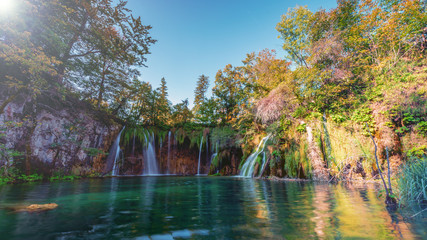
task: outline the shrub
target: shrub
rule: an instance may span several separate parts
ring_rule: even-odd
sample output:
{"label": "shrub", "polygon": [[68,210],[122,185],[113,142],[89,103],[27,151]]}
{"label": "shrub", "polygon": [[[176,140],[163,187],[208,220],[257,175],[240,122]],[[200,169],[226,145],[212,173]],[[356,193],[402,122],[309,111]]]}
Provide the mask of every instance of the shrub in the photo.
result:
{"label": "shrub", "polygon": [[422,121],[418,123],[417,129],[421,135],[426,136],[427,136],[427,121]]}

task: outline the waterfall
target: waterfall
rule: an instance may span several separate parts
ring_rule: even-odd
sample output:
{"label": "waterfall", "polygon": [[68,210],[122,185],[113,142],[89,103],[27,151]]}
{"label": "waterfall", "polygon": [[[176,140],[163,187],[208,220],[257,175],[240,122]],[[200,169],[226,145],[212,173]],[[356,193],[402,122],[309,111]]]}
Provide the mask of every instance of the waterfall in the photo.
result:
{"label": "waterfall", "polygon": [[169,171],[170,167],[170,145],[171,135],[171,131],[169,131],[168,136],[168,148],[167,163],[167,174],[170,174],[170,169]]}
{"label": "waterfall", "polygon": [[161,159],[162,153],[161,155],[162,151],[162,144],[163,146],[162,141],[162,137],[160,137],[159,150],[159,161],[162,162],[162,157]]}
{"label": "waterfall", "polygon": [[[178,145],[177,138],[177,134],[176,131],[173,137],[173,148],[172,153],[173,151],[172,158],[173,156],[172,161],[172,162],[176,164],[176,160],[178,152],[177,153],[178,149],[177,150]],[[176,169],[175,172],[176,174]],[[174,169],[173,167],[172,169]]]}
{"label": "waterfall", "polygon": [[209,164],[208,173],[209,174],[211,167],[212,162],[218,154],[218,143],[217,141],[215,145],[211,144],[213,145],[212,152],[214,152],[211,157],[210,160]]}
{"label": "waterfall", "polygon": [[[269,135],[263,138],[257,147],[256,151],[250,155],[242,167],[241,171],[240,172],[240,176],[245,177],[252,177],[253,175],[254,168],[256,161],[256,160],[260,153],[262,153],[264,150],[266,143],[270,137],[271,135],[270,133]],[[263,165],[265,161],[265,154],[263,160]]]}
{"label": "waterfall", "polygon": [[208,162],[209,158],[209,146],[208,141],[209,137],[207,135],[206,140],[206,159],[205,157],[206,164]]}
{"label": "waterfall", "polygon": [[264,151],[263,153],[262,166],[261,164],[259,171],[259,175],[257,176],[261,177],[262,172],[263,174],[262,170],[263,171],[266,164],[266,154]]}
{"label": "waterfall", "polygon": [[133,139],[132,155],[133,156],[134,156],[135,148],[135,142],[136,128],[134,128]]}
{"label": "waterfall", "polygon": [[202,136],[199,149],[199,153],[198,164],[197,175],[200,175],[200,163],[202,148],[203,140],[203,136]]}
{"label": "waterfall", "polygon": [[[112,173],[112,176],[117,176],[119,170],[117,164],[117,159],[119,158],[121,149],[120,148],[120,141],[121,135],[125,127],[123,127],[123,128],[118,135],[114,143],[113,142],[112,150],[115,150],[114,155],[115,156],[114,161]],[[110,151],[110,154],[112,154],[114,153]]]}
{"label": "waterfall", "polygon": [[[155,149],[155,140],[154,133],[151,133],[151,137],[149,134],[149,138],[147,144],[147,145],[143,152],[144,160],[144,169],[143,174],[146,175],[152,175],[159,174],[159,172],[157,164]],[[146,137],[145,135],[146,139],[147,141],[147,135]]]}

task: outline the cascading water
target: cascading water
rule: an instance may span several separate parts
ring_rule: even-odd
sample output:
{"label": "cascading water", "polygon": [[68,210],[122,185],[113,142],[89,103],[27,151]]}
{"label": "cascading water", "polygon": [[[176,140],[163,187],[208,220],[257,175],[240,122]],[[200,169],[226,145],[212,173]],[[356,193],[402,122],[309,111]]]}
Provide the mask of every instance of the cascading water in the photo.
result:
{"label": "cascading water", "polygon": [[266,154],[267,153],[263,152],[263,156],[262,163],[261,167],[259,171],[259,176],[261,176],[261,174],[262,174],[266,164]]}
{"label": "cascading water", "polygon": [[[206,136],[206,156],[205,161],[208,162],[209,158],[209,146],[208,142],[209,138],[210,137]],[[209,172],[209,169],[208,170]]]}
{"label": "cascading water", "polygon": [[[246,177],[251,177],[253,176],[254,168],[256,161],[256,160],[260,153],[262,153],[264,150],[266,143],[270,137],[271,135],[270,133],[269,135],[263,138],[259,144],[255,152],[250,155],[242,167],[241,171],[239,176]],[[262,165],[264,165],[265,159],[265,154],[264,156]]]}
{"label": "cascading water", "polygon": [[162,137],[160,137],[159,148],[159,158],[160,162],[162,158],[161,152],[162,154],[162,146],[163,148],[162,144],[163,145],[162,141]]}
{"label": "cascading water", "polygon": [[118,165],[117,161],[120,155],[120,150],[121,152],[120,145],[120,141],[121,135],[125,127],[123,127],[123,128],[118,135],[114,143],[113,144],[112,149],[116,150],[115,151],[115,153],[110,152],[110,154],[114,154],[115,158],[114,159],[113,169],[112,172],[112,176],[117,176],[119,169],[117,165]]}
{"label": "cascading water", "polygon": [[[172,162],[175,163],[176,163],[176,160],[178,148],[177,134],[176,131],[173,137],[173,142],[172,157]],[[173,166],[172,169],[174,169]]]}
{"label": "cascading water", "polygon": [[199,153],[198,164],[197,175],[200,175],[200,163],[202,148],[203,140],[203,136],[202,136],[199,149]]}
{"label": "cascading water", "polygon": [[136,132],[136,128],[134,128],[133,139],[132,154],[132,156],[134,156],[135,150],[135,140]]}
{"label": "cascading water", "polygon": [[171,131],[169,131],[168,136],[168,148],[167,163],[167,174],[170,174],[170,170],[169,172],[170,166],[170,147],[171,135]]}
{"label": "cascading water", "polygon": [[216,147],[213,147],[212,151],[214,152],[211,157],[210,160],[209,165],[208,172],[210,172],[212,162],[218,154],[218,143],[217,141],[215,145],[212,145]]}
{"label": "cascading water", "polygon": [[156,157],[155,148],[154,149],[155,143],[155,139],[154,134],[153,132],[149,138],[149,140],[146,135],[145,137],[146,141],[148,140],[147,144],[146,148],[143,153],[144,159],[144,169],[143,174],[146,175],[155,175],[160,174],[158,169]]}

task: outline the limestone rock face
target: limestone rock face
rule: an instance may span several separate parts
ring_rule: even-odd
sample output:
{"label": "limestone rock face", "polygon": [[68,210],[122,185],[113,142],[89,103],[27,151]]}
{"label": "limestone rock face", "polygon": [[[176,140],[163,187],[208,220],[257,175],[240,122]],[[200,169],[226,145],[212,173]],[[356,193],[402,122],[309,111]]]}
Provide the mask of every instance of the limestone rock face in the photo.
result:
{"label": "limestone rock face", "polygon": [[41,94],[35,97],[25,95],[25,93],[18,93],[11,102],[7,100],[13,95],[12,91],[2,87],[0,94],[0,130],[3,134],[0,138],[0,144],[4,144],[5,149],[19,153],[19,157],[8,157],[0,160],[0,165],[9,164],[14,160],[14,164],[27,172],[50,173],[57,171],[81,175],[90,172],[100,172],[105,163],[105,154],[99,154],[107,151],[121,127],[120,125],[104,114],[96,111],[89,104],[69,96],[54,96],[47,94]]}

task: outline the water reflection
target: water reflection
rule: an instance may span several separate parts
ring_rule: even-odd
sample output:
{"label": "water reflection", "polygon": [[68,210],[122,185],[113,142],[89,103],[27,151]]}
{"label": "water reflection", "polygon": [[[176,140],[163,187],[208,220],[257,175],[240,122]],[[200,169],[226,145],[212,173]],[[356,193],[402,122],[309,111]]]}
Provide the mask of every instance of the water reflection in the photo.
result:
{"label": "water reflection", "polygon": [[314,216],[311,219],[315,225],[314,231],[319,239],[326,239],[332,237],[329,235],[328,237],[328,231],[331,227],[331,222],[333,222],[330,198],[331,194],[329,186],[324,184],[320,185],[314,185],[314,195],[313,208],[314,208],[313,212]]}
{"label": "water reflection", "polygon": [[[280,239],[287,238],[294,239],[311,238],[322,239],[345,238],[382,239],[409,239],[426,237],[425,228],[427,222],[424,215],[417,223],[404,223],[400,214],[387,212],[383,203],[378,199],[373,185],[364,186],[315,184],[308,182],[276,182],[255,179],[196,177],[135,177],[129,178],[96,179],[70,182],[0,186],[0,236],[5,239],[192,239]],[[11,212],[4,207],[19,204],[43,203],[58,202],[59,208],[48,212],[39,213]]]}

